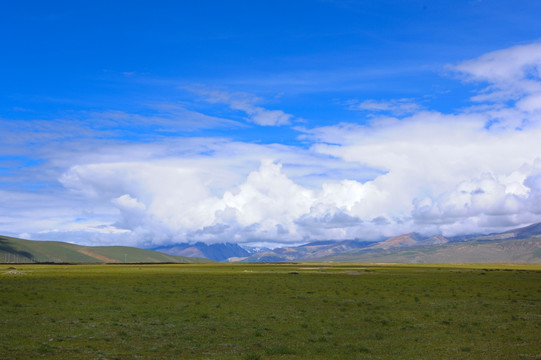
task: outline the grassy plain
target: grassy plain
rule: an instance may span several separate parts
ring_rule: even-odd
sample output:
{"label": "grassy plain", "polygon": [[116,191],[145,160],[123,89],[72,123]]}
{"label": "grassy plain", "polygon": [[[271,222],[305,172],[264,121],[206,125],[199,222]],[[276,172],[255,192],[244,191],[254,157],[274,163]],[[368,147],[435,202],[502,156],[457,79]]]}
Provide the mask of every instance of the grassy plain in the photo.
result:
{"label": "grassy plain", "polygon": [[439,359],[541,359],[541,265],[438,265],[294,264],[185,264],[181,265],[34,265],[0,265],[0,359],[174,359]]}

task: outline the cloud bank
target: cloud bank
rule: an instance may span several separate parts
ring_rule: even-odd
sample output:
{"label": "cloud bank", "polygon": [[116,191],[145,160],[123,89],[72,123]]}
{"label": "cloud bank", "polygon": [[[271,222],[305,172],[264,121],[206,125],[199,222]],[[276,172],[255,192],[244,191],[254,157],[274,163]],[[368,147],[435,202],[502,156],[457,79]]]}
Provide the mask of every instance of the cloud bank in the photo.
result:
{"label": "cloud bank", "polygon": [[[61,187],[52,194],[61,198],[56,217],[35,213],[37,225],[30,229],[32,236],[46,238],[55,232],[96,244],[119,243],[142,246],[154,246],[187,241],[290,244],[322,239],[373,239],[414,231],[429,234],[453,235],[470,232],[492,232],[541,220],[541,73],[541,44],[530,44],[498,51],[448,67],[464,81],[482,83],[483,89],[472,98],[473,106],[448,114],[426,110],[406,100],[366,101],[354,105],[363,110],[390,112],[390,116],[372,116],[367,124],[343,123],[321,127],[300,129],[300,139],[309,146],[251,144],[216,138],[177,138],[136,145],[115,144],[98,150],[92,161],[81,155],[58,176]],[[250,122],[263,126],[290,125],[292,116],[280,110],[268,110],[256,105],[257,100],[249,95],[207,91],[203,94],[208,102],[227,104],[232,109],[244,112]],[[0,219],[0,223],[19,226],[14,216]],[[5,193],[16,201],[31,201],[13,193]],[[48,210],[46,197],[39,202]]]}

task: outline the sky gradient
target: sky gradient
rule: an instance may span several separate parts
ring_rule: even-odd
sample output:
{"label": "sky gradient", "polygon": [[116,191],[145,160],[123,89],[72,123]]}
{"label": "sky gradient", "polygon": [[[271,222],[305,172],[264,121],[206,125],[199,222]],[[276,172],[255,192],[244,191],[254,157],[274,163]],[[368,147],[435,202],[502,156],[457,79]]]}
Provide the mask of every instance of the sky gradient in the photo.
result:
{"label": "sky gradient", "polygon": [[376,239],[415,231],[427,235],[495,232],[541,220],[541,1],[487,1],[210,1],[188,2],[158,1],[21,1],[0,3],[0,234],[36,239],[69,241],[89,245],[129,245],[147,247],[196,241],[278,246],[330,239]]}

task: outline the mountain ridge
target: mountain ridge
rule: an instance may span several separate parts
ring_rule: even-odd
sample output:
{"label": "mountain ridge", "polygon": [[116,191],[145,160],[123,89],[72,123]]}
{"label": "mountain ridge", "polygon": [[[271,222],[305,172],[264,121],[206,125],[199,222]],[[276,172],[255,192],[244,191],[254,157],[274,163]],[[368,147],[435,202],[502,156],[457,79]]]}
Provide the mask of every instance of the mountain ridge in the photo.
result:
{"label": "mountain ridge", "polygon": [[55,241],[43,241],[29,240],[10,237],[0,235],[0,262],[11,263],[182,263],[211,262],[208,259],[183,257],[165,254],[151,250],[122,246],[85,246],[63,242]]}
{"label": "mountain ridge", "polygon": [[161,247],[153,249],[153,250],[172,255],[181,256],[196,256],[218,261],[223,261],[229,258],[237,257],[241,258],[249,256],[252,253],[237,244],[225,242],[225,243],[206,244],[201,242],[197,242],[193,244],[185,243],[181,243],[166,247]]}
{"label": "mountain ridge", "polygon": [[179,243],[152,249],[143,249],[118,246],[86,246],[54,241],[36,241],[0,236],[0,261],[44,262],[109,263],[136,262],[201,262],[205,261],[252,262],[317,261],[406,262],[441,262],[510,261],[541,262],[541,223],[535,223],[530,225],[508,230],[504,232],[480,235],[470,234],[452,237],[445,237],[441,235],[423,236],[414,232],[387,238],[381,241],[343,240],[319,240],[296,246],[268,249],[252,249],[228,242],[208,244],[202,242],[190,243]]}

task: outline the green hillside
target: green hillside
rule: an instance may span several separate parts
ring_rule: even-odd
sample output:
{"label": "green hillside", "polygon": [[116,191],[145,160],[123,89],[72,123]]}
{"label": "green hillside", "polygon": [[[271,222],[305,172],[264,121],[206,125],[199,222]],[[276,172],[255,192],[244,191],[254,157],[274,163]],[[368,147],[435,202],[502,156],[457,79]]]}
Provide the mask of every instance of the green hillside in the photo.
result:
{"label": "green hillside", "polygon": [[450,243],[439,245],[411,246],[398,248],[384,249],[357,249],[330,256],[305,261],[359,262],[394,263],[541,263],[541,236],[524,239],[486,241],[480,240]]}
{"label": "green hillside", "polygon": [[100,246],[92,247],[54,241],[40,241],[26,240],[10,237],[0,236],[0,262],[7,263],[126,263],[188,263],[211,262],[206,259],[170,255],[159,252],[130,247],[118,246]]}

